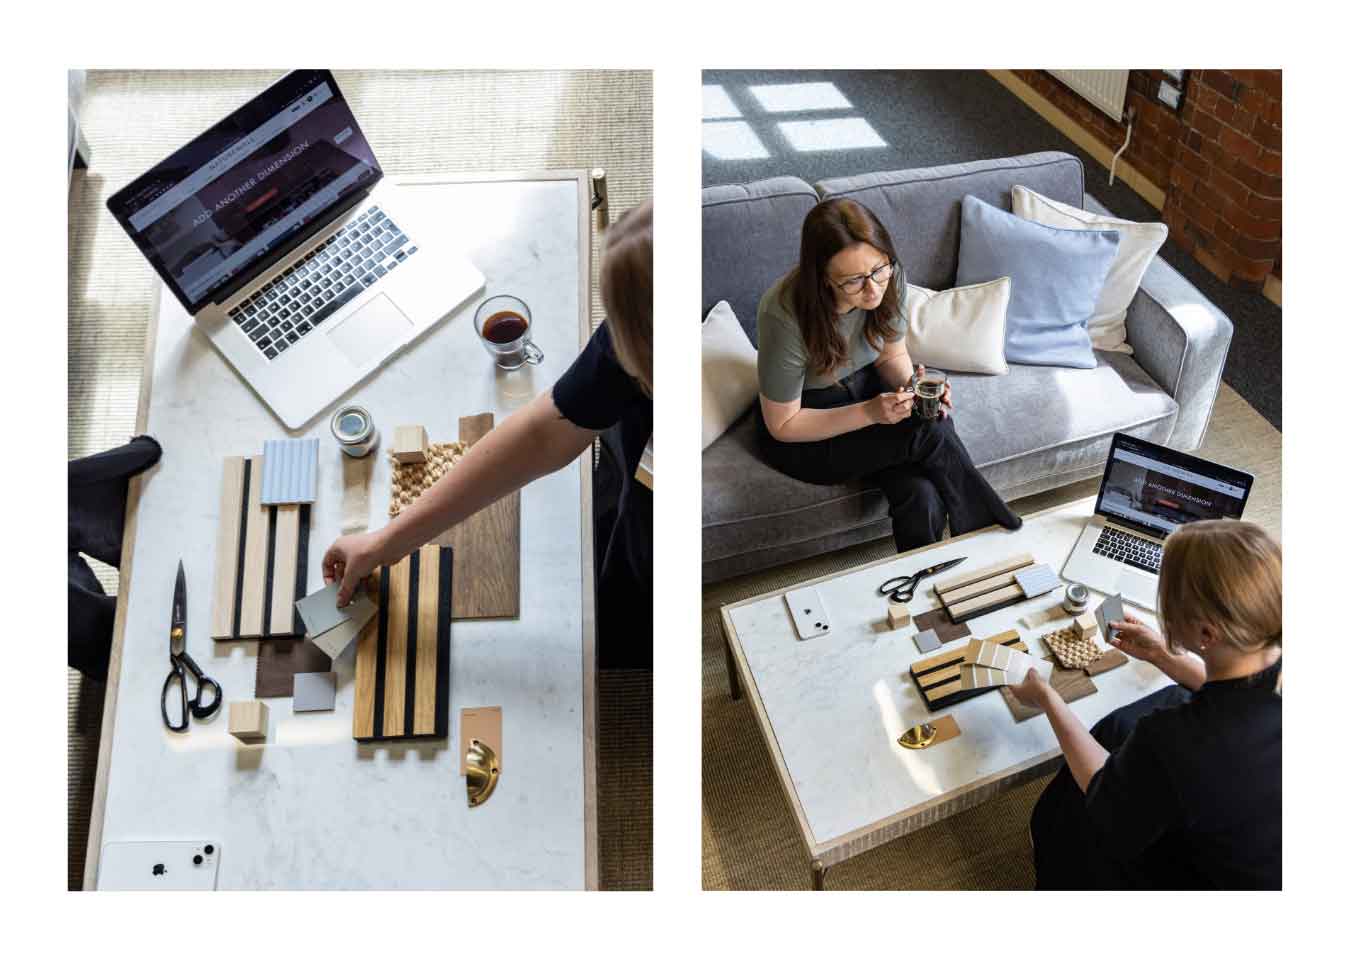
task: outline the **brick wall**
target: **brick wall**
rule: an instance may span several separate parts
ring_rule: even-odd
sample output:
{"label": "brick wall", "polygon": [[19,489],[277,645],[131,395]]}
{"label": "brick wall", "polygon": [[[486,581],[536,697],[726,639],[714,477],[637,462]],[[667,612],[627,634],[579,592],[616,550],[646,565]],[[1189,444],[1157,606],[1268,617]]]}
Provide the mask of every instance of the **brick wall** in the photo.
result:
{"label": "brick wall", "polygon": [[[1136,120],[1129,147],[1121,157],[1167,194],[1162,214],[1173,239],[1222,280],[1240,288],[1260,289],[1267,276],[1281,274],[1282,139],[1281,134],[1282,83],[1280,70],[1188,70],[1181,114],[1153,98],[1164,75],[1161,70],[1131,70],[1125,109],[1135,108]],[[1124,141],[1126,124],[1114,122],[1043,70],[1016,70],[1016,74],[1114,152]]]}

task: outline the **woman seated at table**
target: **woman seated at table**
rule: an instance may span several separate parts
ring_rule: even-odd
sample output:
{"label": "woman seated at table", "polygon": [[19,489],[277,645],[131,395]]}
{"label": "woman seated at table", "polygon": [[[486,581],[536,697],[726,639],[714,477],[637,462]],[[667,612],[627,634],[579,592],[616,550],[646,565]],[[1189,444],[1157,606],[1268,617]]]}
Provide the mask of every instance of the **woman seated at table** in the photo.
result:
{"label": "woman seated at table", "polygon": [[1089,731],[1036,670],[1010,689],[1022,702],[1044,709],[1066,760],[1039,800],[1030,822],[1039,889],[1281,888],[1281,773],[1282,557],[1280,547],[1256,525],[1222,519],[1183,525],[1166,538],[1160,573],[1157,611],[1163,637],[1132,616],[1112,625],[1115,647],[1160,669],[1177,683],[1112,712]]}
{"label": "woman seated at table", "polygon": [[762,296],[758,311],[759,438],[765,460],[779,471],[804,482],[828,485],[861,480],[879,487],[888,501],[896,550],[901,552],[939,540],[947,524],[955,535],[996,523],[1014,530],[1022,524],[975,468],[954,427],[950,386],[945,390],[939,419],[927,420],[911,415],[914,396],[906,388],[916,370],[905,346],[905,276],[887,230],[869,209],[850,199],[831,199],[814,206],[803,223],[799,264]]}
{"label": "woman seated at table", "polygon": [[604,552],[596,587],[598,660],[602,667],[649,667],[651,663],[652,529],[652,490],[633,480],[653,426],[653,347],[652,324],[653,254],[653,209],[650,200],[620,217],[608,230],[598,285],[607,317],[575,361],[550,390],[540,394],[474,444],[454,468],[380,530],[341,537],[330,546],[323,559],[324,582],[340,581],[337,605],[346,606],[359,582],[378,566],[393,563],[466,518],[531,481],[562,468],[590,449],[598,432],[618,425],[614,438],[623,462],[617,512]]}

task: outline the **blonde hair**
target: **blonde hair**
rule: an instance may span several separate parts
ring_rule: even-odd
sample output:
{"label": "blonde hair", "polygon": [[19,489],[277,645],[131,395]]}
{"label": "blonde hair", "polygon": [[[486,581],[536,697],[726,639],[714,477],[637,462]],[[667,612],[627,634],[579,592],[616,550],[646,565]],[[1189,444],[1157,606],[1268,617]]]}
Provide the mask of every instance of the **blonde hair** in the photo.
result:
{"label": "blonde hair", "polygon": [[1181,649],[1173,639],[1184,624],[1204,623],[1213,627],[1224,641],[1244,653],[1254,653],[1273,646],[1282,646],[1282,549],[1265,531],[1251,523],[1234,520],[1210,520],[1183,524],[1166,538],[1159,575],[1158,616],[1170,651],[1177,654]]}
{"label": "blonde hair", "polygon": [[651,397],[653,390],[653,203],[649,200],[627,211],[609,227],[600,269],[599,288],[616,356],[623,369],[637,381],[646,395]]}

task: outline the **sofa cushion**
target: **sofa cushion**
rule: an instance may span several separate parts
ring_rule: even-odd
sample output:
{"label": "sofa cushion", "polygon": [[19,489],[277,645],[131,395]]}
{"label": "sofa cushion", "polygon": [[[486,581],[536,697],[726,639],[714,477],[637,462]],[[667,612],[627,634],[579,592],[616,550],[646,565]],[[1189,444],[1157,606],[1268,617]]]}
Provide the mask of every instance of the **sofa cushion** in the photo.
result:
{"label": "sofa cushion", "polygon": [[702,377],[702,450],[706,448],[725,432],[754,402],[758,393],[757,354],[727,303],[721,300],[703,321],[701,343]]}
{"label": "sofa cushion", "polygon": [[[1084,181],[1082,161],[1063,152],[1044,152],[1015,157],[909,170],[883,172],[823,180],[814,185],[822,199],[848,195],[873,211],[889,231],[910,282],[932,289],[946,289],[956,284],[961,199],[968,193],[1004,210],[1011,210],[1011,188],[1019,183],[1049,198],[1078,207],[1083,207]],[[707,270],[708,254],[705,217],[704,266]],[[705,312],[708,307],[705,284]]]}
{"label": "sofa cushion", "polygon": [[[1128,355],[1102,352],[1094,369],[1051,368],[1011,364],[1008,374],[996,377],[965,374],[951,374],[957,428],[974,461],[998,491],[1014,493],[1040,479],[1102,464],[1114,432],[1119,431],[1166,444],[1178,407]],[[782,547],[869,525],[885,518],[887,506],[880,492],[860,484],[820,486],[795,481],[762,462],[757,450],[753,409],[703,453],[703,555],[705,563],[752,551]]]}
{"label": "sofa cushion", "polygon": [[807,182],[795,177],[779,177],[747,184],[709,187],[702,191],[702,280],[703,302],[700,316],[705,316],[720,301],[726,300],[754,345],[759,346],[755,327],[759,300],[766,290],[795,264],[800,252],[800,229],[806,215],[819,199]]}
{"label": "sofa cushion", "polygon": [[1120,238],[1118,231],[1066,229],[1042,225],[995,207],[969,195],[963,199],[960,249],[957,286],[987,282],[1000,277],[1011,277],[1012,287],[1006,322],[1005,357],[1010,362],[1088,368],[1096,366],[1088,326],[1119,248]]}

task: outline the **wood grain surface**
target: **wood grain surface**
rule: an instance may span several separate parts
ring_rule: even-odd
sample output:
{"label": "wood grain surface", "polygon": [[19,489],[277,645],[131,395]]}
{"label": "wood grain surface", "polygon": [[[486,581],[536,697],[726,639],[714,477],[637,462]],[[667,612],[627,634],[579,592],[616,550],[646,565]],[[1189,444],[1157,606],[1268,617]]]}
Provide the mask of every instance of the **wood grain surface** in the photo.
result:
{"label": "wood grain surface", "polygon": [[[453,619],[516,618],[520,612],[520,492],[516,491],[485,508],[439,536],[433,543],[454,548],[455,568],[452,590]],[[486,413],[459,418],[459,441],[471,444],[482,438],[494,425],[494,414]]]}
{"label": "wood grain surface", "polygon": [[[1065,702],[1070,702],[1098,692],[1095,685],[1084,669],[1069,670],[1060,666],[1048,656],[1045,660],[1047,666],[1054,667],[1049,679],[1050,685],[1059,692]],[[1024,704],[1015,697],[1006,686],[998,689],[1010,710],[1015,721],[1019,723],[1043,713],[1040,709]]]}

